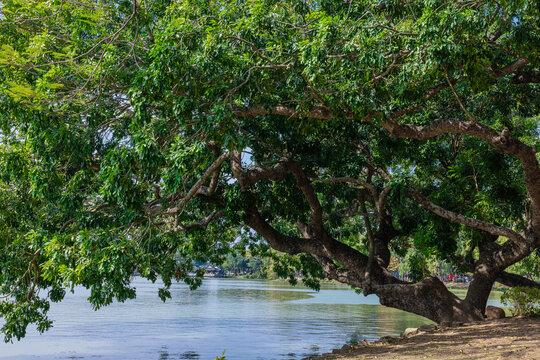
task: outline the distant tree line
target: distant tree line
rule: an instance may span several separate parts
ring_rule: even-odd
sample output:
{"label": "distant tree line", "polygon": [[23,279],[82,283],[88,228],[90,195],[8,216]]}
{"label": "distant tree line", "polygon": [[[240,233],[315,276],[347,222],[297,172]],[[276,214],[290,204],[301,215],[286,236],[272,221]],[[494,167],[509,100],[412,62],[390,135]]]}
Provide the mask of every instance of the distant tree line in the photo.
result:
{"label": "distant tree line", "polygon": [[249,278],[262,279],[275,279],[276,275],[273,269],[273,262],[271,258],[258,255],[251,255],[249,251],[244,254],[239,253],[233,254],[228,254],[225,260],[221,266],[228,276],[245,276]]}
{"label": "distant tree line", "polygon": [[[441,260],[434,257],[426,256],[412,247],[404,254],[392,254],[388,268],[396,276],[403,279],[419,281],[428,276],[436,276],[444,282],[453,281],[461,281],[466,282],[471,279],[466,270],[455,266],[450,262]],[[228,276],[244,276],[248,278],[259,279],[275,279],[279,277],[276,271],[275,267],[283,255],[274,251],[268,251],[268,253],[253,254],[248,250],[244,253],[239,252],[228,254],[221,266]],[[540,279],[540,257],[535,252],[532,256],[521,261],[511,267],[513,272],[531,279]],[[297,273],[297,277],[302,277],[301,273]]]}

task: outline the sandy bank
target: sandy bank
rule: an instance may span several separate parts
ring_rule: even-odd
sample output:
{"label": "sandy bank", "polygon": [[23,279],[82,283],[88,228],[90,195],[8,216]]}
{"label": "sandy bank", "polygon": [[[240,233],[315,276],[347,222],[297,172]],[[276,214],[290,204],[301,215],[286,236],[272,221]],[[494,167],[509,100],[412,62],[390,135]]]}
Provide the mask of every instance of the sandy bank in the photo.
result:
{"label": "sandy bank", "polygon": [[323,360],[338,359],[349,360],[372,359],[401,360],[434,359],[477,359],[488,360],[503,359],[540,360],[540,318],[514,318],[503,319],[463,325],[457,327],[442,329],[437,329],[398,339],[390,339],[391,343],[367,343],[345,347],[341,350],[335,350],[333,354],[328,354],[312,359]]}

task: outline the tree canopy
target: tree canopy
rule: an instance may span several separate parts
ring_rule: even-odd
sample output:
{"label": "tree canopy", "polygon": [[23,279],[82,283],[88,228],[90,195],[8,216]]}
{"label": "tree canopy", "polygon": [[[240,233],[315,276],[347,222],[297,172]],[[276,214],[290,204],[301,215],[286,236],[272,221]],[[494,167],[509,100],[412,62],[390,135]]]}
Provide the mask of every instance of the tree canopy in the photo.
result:
{"label": "tree canopy", "polygon": [[[539,90],[540,8],[532,1],[465,1],[413,0],[408,1],[138,0],[3,0],[0,4],[0,267],[0,311],[6,340],[24,337],[28,323],[35,323],[41,332],[52,326],[47,314],[51,302],[61,301],[67,291],[81,285],[91,289],[90,302],[96,308],[137,295],[129,282],[136,271],[145,278],[164,281],[158,296],[166,299],[175,276],[196,288],[203,276],[187,277],[194,261],[220,263],[234,247],[265,253],[268,246],[285,254],[274,259],[279,276],[301,272],[307,284],[316,287],[319,278],[335,279],[379,296],[381,304],[423,315],[437,322],[482,320],[489,292],[495,280],[508,285],[539,286],[533,282],[504,270],[524,259],[535,263],[540,245]],[[439,279],[425,274],[412,283],[395,278],[388,269],[391,251],[404,254],[412,249],[421,256],[443,259],[473,276],[468,293],[463,301],[450,293]]]}

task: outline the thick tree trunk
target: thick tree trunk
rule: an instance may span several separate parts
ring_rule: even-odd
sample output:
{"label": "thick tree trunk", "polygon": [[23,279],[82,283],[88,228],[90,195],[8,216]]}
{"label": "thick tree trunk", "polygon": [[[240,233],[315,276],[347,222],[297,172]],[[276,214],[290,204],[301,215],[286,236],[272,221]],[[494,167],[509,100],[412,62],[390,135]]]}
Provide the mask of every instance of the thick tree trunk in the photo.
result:
{"label": "thick tree trunk", "polygon": [[[462,300],[448,290],[440,280],[434,277],[429,277],[417,283],[409,283],[396,278],[386,269],[390,259],[388,244],[399,233],[392,225],[391,216],[380,218],[378,231],[372,236],[374,244],[373,254],[376,260],[369,272],[370,258],[356,249],[335,239],[325,230],[323,220],[323,210],[317,195],[303,169],[291,159],[283,158],[273,167],[251,169],[247,171],[242,168],[241,155],[238,151],[232,151],[231,168],[243,191],[248,191],[251,186],[263,178],[281,182],[290,171],[296,179],[297,186],[301,191],[310,210],[310,217],[295,224],[302,236],[292,236],[280,233],[261,213],[255,204],[245,204],[244,223],[264,238],[272,248],[290,254],[306,253],[311,255],[319,262],[326,277],[363,289],[364,295],[377,294],[382,305],[417,314],[439,323],[471,322],[484,320],[484,313],[488,297],[495,279],[500,276],[505,276],[503,270],[528,255],[537,247],[540,240],[533,230],[521,234],[509,229],[451,212],[432,203],[415,189],[408,189],[407,194],[427,209],[447,219],[484,231],[485,239],[479,244],[480,256],[474,263],[473,278],[466,298]],[[498,245],[495,240],[502,235],[510,240]],[[370,187],[368,183],[360,185]]]}
{"label": "thick tree trunk", "polygon": [[413,313],[427,318],[437,323],[448,323],[480,321],[484,319],[483,311],[475,308],[449,291],[443,283],[437,277],[429,277],[418,283],[402,285],[384,286],[376,287],[374,292],[379,298],[381,304],[387,306]]}
{"label": "thick tree trunk", "polygon": [[482,231],[483,240],[478,244],[479,254],[479,259],[475,261],[473,274],[471,282],[469,286],[465,300],[470,306],[483,312],[485,311],[486,304],[494,282],[502,268],[499,263],[495,260],[494,254],[501,250],[501,246],[496,243],[498,237]]}
{"label": "thick tree trunk", "polygon": [[490,271],[490,269],[484,264],[477,265],[468,289],[466,297],[464,301],[473,308],[484,313],[488,298],[493,286],[494,280],[497,276],[497,272]]}
{"label": "thick tree trunk", "polygon": [[395,229],[392,223],[392,217],[386,214],[383,218],[376,233],[373,235],[375,251],[374,255],[381,266],[386,267],[389,265],[391,256],[390,251],[388,247],[389,242],[395,237],[401,233]]}
{"label": "thick tree trunk", "polygon": [[[365,281],[363,267],[346,269],[336,266],[329,258],[316,256],[322,267],[324,273],[328,278],[363,289],[364,295],[374,294],[378,296],[382,305],[410,312],[427,318],[437,323],[457,323],[479,321],[484,320],[484,308],[477,308],[468,302],[460,299],[446,288],[444,284],[436,277],[429,277],[418,283],[407,283],[392,276],[388,271],[377,266],[374,269],[370,283]],[[488,296],[490,290],[486,289]]]}
{"label": "thick tree trunk", "polygon": [[[427,318],[437,323],[449,323],[479,321],[484,319],[484,307],[493,281],[486,288],[478,286],[477,293],[480,299],[478,304],[474,302],[462,300],[448,290],[440,280],[434,277],[429,277],[418,283],[408,283],[396,278],[380,264],[375,264],[369,280],[364,276],[369,257],[332,238],[326,233],[320,239],[308,236],[312,230],[307,226],[302,226],[305,238],[298,238],[286,236],[277,231],[263,219],[255,208],[247,208],[244,220],[249,226],[263,236],[274,249],[292,254],[304,252],[312,255],[320,262],[325,277],[363,289],[364,295],[376,294],[379,298],[382,305],[410,312]],[[479,278],[478,285],[482,284]]]}

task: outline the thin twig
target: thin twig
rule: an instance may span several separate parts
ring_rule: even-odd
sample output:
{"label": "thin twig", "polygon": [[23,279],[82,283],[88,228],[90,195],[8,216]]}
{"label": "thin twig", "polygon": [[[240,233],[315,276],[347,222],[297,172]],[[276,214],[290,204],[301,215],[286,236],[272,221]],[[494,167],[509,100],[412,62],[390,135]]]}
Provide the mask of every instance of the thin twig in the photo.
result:
{"label": "thin twig", "polygon": [[451,80],[450,79],[446,68],[445,65],[441,65],[444,71],[446,80],[447,80],[448,84],[456,98],[460,106],[467,116],[472,121],[471,125],[472,125],[478,122],[478,120],[474,115],[469,112],[463,104],[453,85]]}

